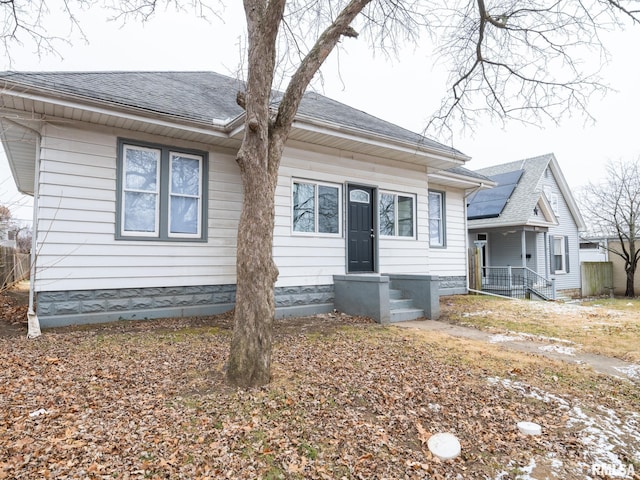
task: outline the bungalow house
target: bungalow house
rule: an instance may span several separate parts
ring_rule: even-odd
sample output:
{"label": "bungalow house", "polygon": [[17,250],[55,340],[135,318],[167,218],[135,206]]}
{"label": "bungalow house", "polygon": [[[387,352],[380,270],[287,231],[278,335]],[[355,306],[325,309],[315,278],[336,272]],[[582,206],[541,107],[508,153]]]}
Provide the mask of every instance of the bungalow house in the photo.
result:
{"label": "bungalow house", "polygon": [[[2,140],[18,189],[34,197],[34,229],[31,316],[44,326],[139,318],[218,313],[234,307],[236,235],[242,198],[241,180],[235,157],[243,135],[244,112],[234,101],[243,84],[238,80],[210,72],[102,72],[34,73],[0,72]],[[276,286],[277,316],[282,316],[341,310],[371,315],[382,321],[437,315],[438,275],[444,275],[444,291],[463,291],[466,284],[466,249],[465,194],[491,181],[462,167],[470,158],[458,151],[315,93],[306,93],[282,159],[277,186],[273,254],[280,273]]]}
{"label": "bungalow house", "polygon": [[532,298],[555,299],[557,295],[568,296],[579,296],[581,285],[579,255],[579,231],[585,229],[584,222],[554,154],[547,155],[515,161],[478,170],[477,172],[489,177],[498,185],[492,189],[480,191],[469,197],[467,214],[470,245],[475,245],[479,252],[481,267],[482,289],[494,293]]}

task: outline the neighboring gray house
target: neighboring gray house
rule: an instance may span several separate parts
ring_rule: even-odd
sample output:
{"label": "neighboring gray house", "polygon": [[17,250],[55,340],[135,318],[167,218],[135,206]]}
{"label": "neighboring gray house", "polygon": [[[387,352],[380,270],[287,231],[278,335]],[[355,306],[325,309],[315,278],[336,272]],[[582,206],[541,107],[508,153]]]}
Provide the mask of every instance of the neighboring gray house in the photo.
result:
{"label": "neighboring gray house", "polygon": [[[476,170],[495,181],[497,186],[492,189],[478,192],[469,197],[467,214],[470,246],[476,242],[481,252],[482,261],[483,289],[500,293],[546,298],[555,298],[556,292],[566,296],[579,296],[581,285],[579,255],[579,231],[585,229],[584,221],[554,155],[549,154],[536,157]],[[555,292],[552,286],[552,280],[555,284]]]}
{"label": "neighboring gray house", "polygon": [[[70,72],[32,73],[6,72],[0,74],[0,129],[2,140],[19,191],[34,195],[34,250],[37,254],[30,288],[38,319],[45,326],[134,318],[149,318],[222,312],[234,306],[236,235],[242,199],[240,173],[235,157],[243,136],[245,112],[236,104],[236,93],[244,87],[238,80],[210,72]],[[433,296],[415,294],[417,284],[437,294],[438,275],[451,273],[452,281],[464,288],[466,277],[465,195],[483,184],[483,177],[459,168],[470,159],[461,152],[313,92],[304,97],[283,155],[276,190],[273,256],[280,272],[275,289],[278,316],[327,312],[338,306],[337,283],[358,281],[376,292],[365,304],[376,306],[380,321],[433,315]]]}

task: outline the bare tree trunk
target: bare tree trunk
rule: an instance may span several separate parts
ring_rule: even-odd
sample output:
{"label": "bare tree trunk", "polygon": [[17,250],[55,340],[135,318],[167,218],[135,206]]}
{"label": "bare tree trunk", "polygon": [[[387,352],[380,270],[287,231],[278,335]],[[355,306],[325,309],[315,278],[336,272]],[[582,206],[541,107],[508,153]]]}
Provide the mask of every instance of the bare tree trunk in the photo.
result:
{"label": "bare tree trunk", "polygon": [[[227,380],[235,386],[244,387],[264,385],[270,381],[271,354],[272,348],[272,325],[275,312],[274,287],[278,272],[272,258],[275,180],[270,178],[268,174],[252,175],[243,174],[244,202],[238,231],[237,246],[237,284],[235,322],[227,373]],[[255,165],[257,159],[244,158]]]}
{"label": "bare tree trunk", "polygon": [[245,92],[239,94],[238,103],[246,109],[244,138],[236,159],[240,168],[243,185],[243,205],[238,229],[236,269],[237,275],[236,308],[234,318],[234,328],[227,370],[227,381],[233,385],[245,388],[267,384],[270,380],[272,341],[272,325],[275,313],[274,287],[278,272],[272,257],[276,181],[281,152],[272,156],[272,132],[270,116],[270,97],[275,64],[276,39],[286,0],[274,0],[267,2],[257,0],[245,0],[245,10],[249,35],[248,58],[248,76]]}
{"label": "bare tree trunk", "polygon": [[628,297],[635,297],[634,284],[634,272],[632,271],[627,271],[626,280],[626,285],[625,296]]}
{"label": "bare tree trunk", "polygon": [[275,190],[281,157],[298,108],[309,82],[342,36],[358,36],[349,24],[371,0],[352,0],[323,33],[303,60],[291,80],[280,102],[275,119],[270,116],[270,95],[274,73],[277,35],[286,0],[244,0],[249,39],[248,58],[248,74],[246,92],[238,94],[238,103],[246,109],[244,138],[236,159],[240,167],[243,186],[243,205],[237,240],[237,288],[233,335],[226,375],[228,383],[243,388],[260,386],[270,382],[272,342],[272,326],[275,314],[274,289],[278,271],[272,257],[274,224]]}

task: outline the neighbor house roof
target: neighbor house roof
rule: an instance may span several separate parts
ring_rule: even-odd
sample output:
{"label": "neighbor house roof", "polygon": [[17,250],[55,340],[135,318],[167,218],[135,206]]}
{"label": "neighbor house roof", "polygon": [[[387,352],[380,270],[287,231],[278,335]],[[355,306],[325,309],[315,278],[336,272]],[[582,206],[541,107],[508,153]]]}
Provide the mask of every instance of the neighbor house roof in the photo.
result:
{"label": "neighbor house roof", "polygon": [[[221,146],[232,148],[239,146],[244,125],[244,111],[236,102],[237,93],[245,88],[240,80],[212,72],[0,72],[1,106],[8,111],[27,110],[36,117],[40,116],[69,118],[73,120],[131,129],[190,140],[211,142],[214,137]],[[363,154],[382,155],[387,158],[421,164],[438,170],[464,164],[470,158],[455,149],[314,92],[304,94],[290,139]],[[274,107],[280,94],[274,91]]]}
{"label": "neighbor house roof", "polygon": [[490,188],[496,186],[495,182],[490,178],[482,174],[473,171],[461,166],[457,166],[444,170],[429,174],[430,181],[436,184],[476,191]]}
{"label": "neighbor house roof", "polygon": [[[542,188],[542,179],[546,169],[550,169],[576,223],[579,230],[584,229],[584,222],[555,156],[550,154],[506,163],[477,170],[476,172],[489,177],[496,181],[500,189],[501,182],[507,193],[504,203],[499,211],[485,211],[487,215],[482,215],[483,209],[473,203],[487,201],[484,197],[485,192],[481,192],[469,198],[469,211],[479,213],[476,217],[469,216],[468,223],[470,229],[515,226],[548,226],[557,224],[557,220],[545,195]],[[534,215],[534,207],[542,211],[540,215]]]}

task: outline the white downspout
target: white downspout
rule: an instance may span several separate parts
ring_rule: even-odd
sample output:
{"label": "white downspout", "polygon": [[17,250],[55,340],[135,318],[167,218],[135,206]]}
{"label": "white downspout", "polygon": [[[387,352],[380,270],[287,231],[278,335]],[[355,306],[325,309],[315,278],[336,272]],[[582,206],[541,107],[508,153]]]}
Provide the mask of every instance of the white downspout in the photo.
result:
{"label": "white downspout", "polygon": [[33,195],[34,199],[33,204],[33,211],[32,240],[30,264],[30,277],[29,302],[27,315],[28,321],[28,329],[27,338],[36,338],[41,335],[41,331],[39,321],[34,310],[34,290],[36,267],[37,227],[37,213],[39,185],[40,160],[41,144],[41,133],[35,129],[5,117],[3,120],[12,124],[21,129],[28,130],[34,133],[36,137],[36,151]]}
{"label": "white downspout", "polygon": [[39,321],[34,309],[34,295],[36,276],[37,240],[37,234],[38,230],[37,225],[38,216],[37,213],[38,209],[39,187],[40,158],[41,146],[41,137],[40,133],[32,130],[37,133],[36,142],[36,154],[34,179],[33,212],[33,232],[32,236],[31,257],[30,285],[29,294],[29,303],[27,315],[28,319],[28,329],[27,338],[36,338],[40,336],[41,332]]}

